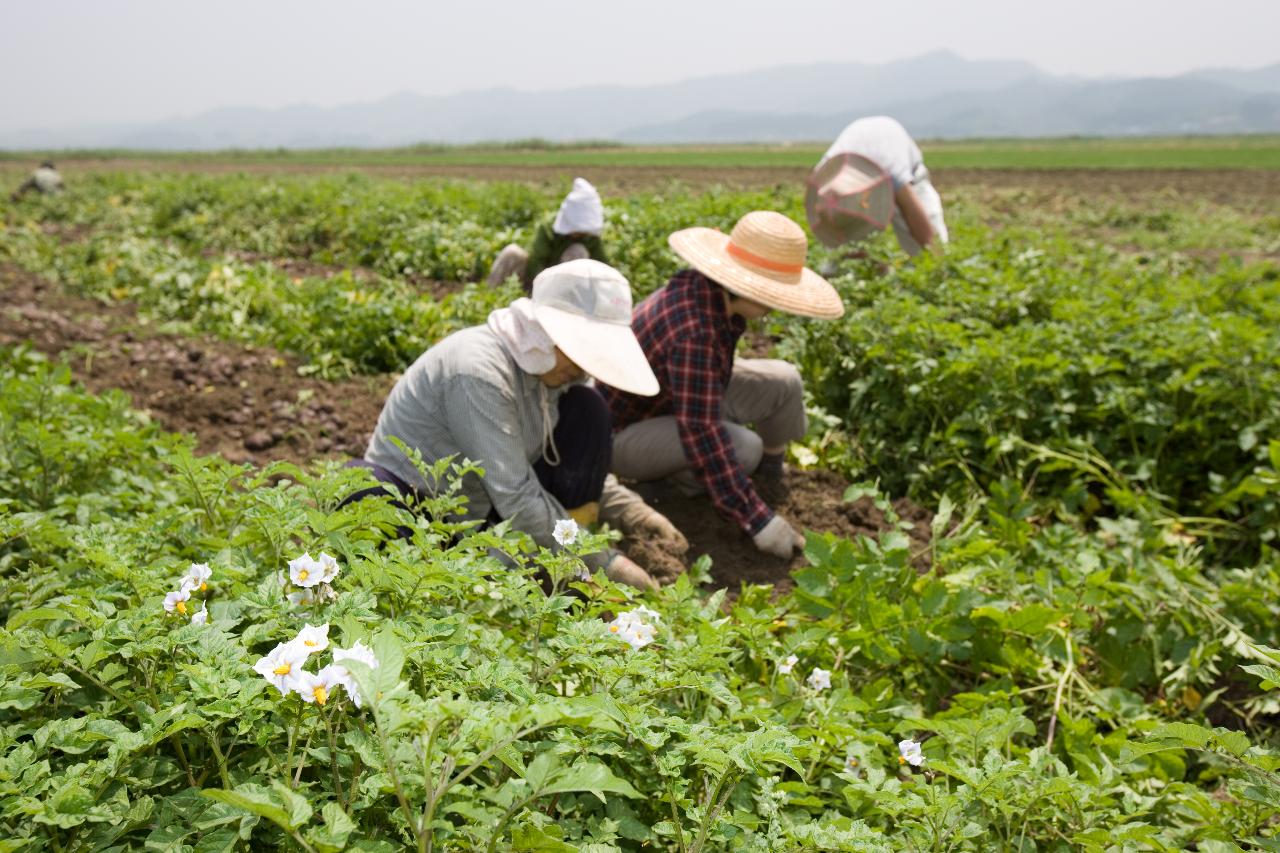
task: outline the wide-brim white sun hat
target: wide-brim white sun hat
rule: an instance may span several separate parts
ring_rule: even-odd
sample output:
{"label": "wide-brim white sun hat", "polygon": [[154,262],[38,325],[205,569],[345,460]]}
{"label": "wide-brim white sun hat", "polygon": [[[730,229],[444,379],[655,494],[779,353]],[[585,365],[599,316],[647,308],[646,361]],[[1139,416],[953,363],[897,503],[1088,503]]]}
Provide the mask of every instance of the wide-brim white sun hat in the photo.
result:
{"label": "wide-brim white sun hat", "polygon": [[783,214],[771,211],[754,211],[743,216],[728,235],[716,229],[701,227],[688,228],[671,234],[668,239],[671,248],[694,268],[733,293],[779,311],[806,317],[833,319],[843,315],[844,307],[838,294],[829,282],[806,266],[808,241],[801,227]]}
{"label": "wide-brim white sun hat", "polygon": [[821,242],[831,248],[865,239],[884,229],[889,223],[894,211],[893,187],[890,177],[875,161],[861,155],[847,153],[832,157],[814,169],[806,182],[805,208],[810,229]]}
{"label": "wide-brim white sun hat", "polygon": [[571,261],[547,268],[534,278],[531,295],[535,318],[559,349],[586,373],[602,383],[626,392],[644,396],[655,396],[659,390],[659,383],[631,328],[632,302],[629,283],[617,270],[601,262],[588,258]]}

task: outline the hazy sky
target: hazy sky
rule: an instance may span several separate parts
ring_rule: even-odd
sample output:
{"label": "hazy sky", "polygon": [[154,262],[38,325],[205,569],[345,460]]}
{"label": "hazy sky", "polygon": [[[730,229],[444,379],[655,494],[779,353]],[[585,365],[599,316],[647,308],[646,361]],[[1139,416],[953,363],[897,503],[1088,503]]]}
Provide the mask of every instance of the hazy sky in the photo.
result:
{"label": "hazy sky", "polygon": [[1210,66],[1252,68],[1280,61],[1280,0],[937,0],[787,0],[762,4],[731,0],[605,0],[589,4],[550,0],[415,2],[404,0],[212,0],[0,0],[0,131],[167,118],[225,106],[273,107],[302,102],[323,105],[377,99],[399,91],[439,94],[500,85],[529,89],[561,88],[598,83],[645,84],[776,65],[825,61],[883,62],[946,47],[968,58],[1025,58],[1050,72],[1086,75],[1167,75]]}

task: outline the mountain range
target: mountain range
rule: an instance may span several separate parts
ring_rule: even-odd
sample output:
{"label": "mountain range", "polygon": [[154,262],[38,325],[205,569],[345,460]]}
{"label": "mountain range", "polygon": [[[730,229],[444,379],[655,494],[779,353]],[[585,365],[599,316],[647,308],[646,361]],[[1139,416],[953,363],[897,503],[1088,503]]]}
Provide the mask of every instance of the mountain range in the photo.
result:
{"label": "mountain range", "polygon": [[1280,62],[1255,70],[1207,69],[1172,77],[1086,78],[1051,75],[1023,61],[968,60],[945,50],[875,66],[856,62],[784,66],[651,86],[590,86],[544,92],[495,87],[439,97],[402,92],[380,100],[327,107],[297,105],[276,109],[233,107],[148,123],[30,130],[0,134],[0,149],[88,148],[176,149],[370,147],[542,138],[555,141],[612,140],[631,143],[760,142],[828,140],[856,115],[893,114],[918,138],[1157,135],[1280,132]]}

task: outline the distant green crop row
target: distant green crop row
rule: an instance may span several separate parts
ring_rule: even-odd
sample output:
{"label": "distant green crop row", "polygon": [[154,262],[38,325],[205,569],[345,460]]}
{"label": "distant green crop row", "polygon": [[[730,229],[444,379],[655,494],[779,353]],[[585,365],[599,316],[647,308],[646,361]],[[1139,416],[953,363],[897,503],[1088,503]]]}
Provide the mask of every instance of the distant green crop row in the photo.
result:
{"label": "distant green crop row", "polygon": [[[235,150],[212,152],[174,152],[121,149],[50,152],[0,152],[0,162],[36,161],[47,155],[63,160],[154,160],[180,162],[186,165],[237,163],[319,165],[338,167],[370,165],[513,166],[557,168],[676,168],[717,169],[752,168],[811,169],[827,146],[827,141],[791,144],[630,146],[615,144],[555,144],[535,141],[506,144],[465,146],[428,145],[389,149]],[[1133,138],[1076,138],[925,141],[921,145],[931,168],[1024,169],[1280,169],[1280,135]]]}

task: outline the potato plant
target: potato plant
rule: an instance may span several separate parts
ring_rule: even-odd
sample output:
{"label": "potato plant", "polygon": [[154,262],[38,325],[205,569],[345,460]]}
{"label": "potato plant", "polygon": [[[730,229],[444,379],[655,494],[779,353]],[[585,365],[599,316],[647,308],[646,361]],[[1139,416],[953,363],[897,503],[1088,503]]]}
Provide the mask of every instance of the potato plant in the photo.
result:
{"label": "potato plant", "polygon": [[[1143,519],[1119,519],[1093,534],[1060,523],[1036,532],[1014,507],[942,508],[933,571],[919,575],[900,535],[850,541],[812,535],[795,593],[775,597],[762,586],[708,596],[697,588],[703,566],[662,592],[641,597],[598,577],[583,581],[575,554],[600,543],[597,533],[564,533],[565,549],[541,552],[503,527],[482,531],[410,516],[377,499],[334,510],[361,473],[280,465],[258,470],[192,454],[187,440],[161,434],[113,396],[97,398],[75,389],[65,371],[19,349],[0,360],[0,573],[0,824],[6,849],[334,850],[922,850],[1227,849],[1274,845],[1280,761],[1271,744],[1276,701],[1260,689],[1280,676],[1275,617],[1280,571],[1272,561],[1226,574],[1202,566],[1198,550]],[[444,518],[456,495],[447,487],[431,499],[432,518]],[[397,525],[412,525],[411,541],[386,538]]]}

